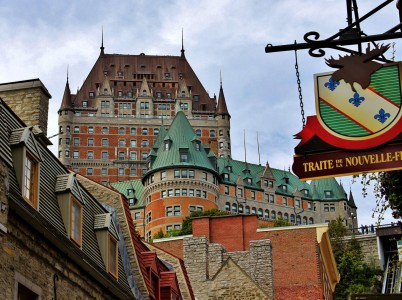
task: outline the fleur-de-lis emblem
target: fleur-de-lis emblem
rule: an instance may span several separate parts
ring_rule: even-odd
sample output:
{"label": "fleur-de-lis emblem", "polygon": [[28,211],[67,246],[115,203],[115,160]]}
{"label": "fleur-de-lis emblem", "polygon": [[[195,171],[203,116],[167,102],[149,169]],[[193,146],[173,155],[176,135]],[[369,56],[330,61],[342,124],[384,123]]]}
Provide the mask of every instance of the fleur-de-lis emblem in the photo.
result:
{"label": "fleur-de-lis emblem", "polygon": [[385,112],[384,109],[381,108],[379,111],[380,112],[373,117],[379,121],[379,122],[384,123],[390,116],[390,114]]}
{"label": "fleur-de-lis emblem", "polygon": [[331,91],[335,90],[335,89],[340,83],[339,81],[335,81],[331,76],[329,80],[329,81],[324,84],[324,86],[331,90]]}
{"label": "fleur-de-lis emblem", "polygon": [[355,91],[353,98],[350,98],[349,101],[351,103],[355,106],[358,107],[361,103],[361,102],[365,100],[365,98],[364,97],[360,97],[358,93],[356,92]]}

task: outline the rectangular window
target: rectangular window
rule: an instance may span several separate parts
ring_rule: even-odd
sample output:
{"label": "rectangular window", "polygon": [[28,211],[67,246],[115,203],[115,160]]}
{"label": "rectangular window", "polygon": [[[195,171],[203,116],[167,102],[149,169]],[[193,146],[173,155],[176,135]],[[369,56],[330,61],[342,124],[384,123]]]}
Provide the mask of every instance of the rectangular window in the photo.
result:
{"label": "rectangular window", "polygon": [[238,198],[239,197],[243,197],[243,189],[242,188],[238,188],[237,191]]}
{"label": "rectangular window", "polygon": [[205,191],[203,191],[203,198],[206,199],[207,199],[207,192]]}
{"label": "rectangular window", "polygon": [[188,174],[189,172],[189,178],[195,178],[195,171],[193,170],[189,170]]}
{"label": "rectangular window", "polygon": [[140,212],[135,212],[134,217],[135,220],[139,220],[141,217],[141,216]]}
{"label": "rectangular window", "polygon": [[130,143],[131,148],[132,147],[136,147],[136,140],[131,140]]}
{"label": "rectangular window", "polygon": [[187,189],[182,189],[182,196],[187,196]]}
{"label": "rectangular window", "polygon": [[229,186],[224,186],[224,193],[227,195],[229,195]]}
{"label": "rectangular window", "polygon": [[27,154],[25,159],[24,168],[23,193],[23,197],[34,207],[36,208],[37,204],[37,193],[36,193],[38,186],[38,165],[28,153]]}
{"label": "rectangular window", "polygon": [[103,176],[107,176],[107,168],[102,168],[101,171],[101,175]]}
{"label": "rectangular window", "polygon": [[88,132],[89,134],[93,134],[94,133],[94,129],[91,125],[89,128],[88,126]]}
{"label": "rectangular window", "polygon": [[132,176],[136,176],[137,175],[137,171],[136,168],[131,168],[130,171],[130,175]]}
{"label": "rectangular window", "polygon": [[165,190],[161,191],[161,198],[166,198],[167,194]]}
{"label": "rectangular window", "polygon": [[251,191],[251,200],[255,200],[255,191]]}
{"label": "rectangular window", "polygon": [[324,212],[329,212],[329,205],[328,204],[324,204]]}
{"label": "rectangular window", "polygon": [[79,138],[74,138],[73,141],[74,146],[79,146]]}
{"label": "rectangular window", "polygon": [[87,175],[93,175],[93,168],[87,168]]}
{"label": "rectangular window", "polygon": [[93,151],[88,151],[87,154],[87,159],[93,159],[94,158]]}
{"label": "rectangular window", "polygon": [[180,151],[180,162],[187,162],[189,161],[188,152],[189,151],[182,151],[184,150]]}
{"label": "rectangular window", "polygon": [[73,153],[73,158],[79,158],[79,151],[78,150],[74,150]]}
{"label": "rectangular window", "polygon": [[171,206],[167,206],[166,209],[166,216],[173,216],[173,207]]}
{"label": "rectangular window", "polygon": [[282,204],[286,206],[288,205],[288,199],[285,197],[283,197],[282,200]]}
{"label": "rectangular window", "polygon": [[180,171],[178,170],[174,170],[174,178],[180,178]]}
{"label": "rectangular window", "polygon": [[180,196],[180,189],[175,189],[175,196]]}
{"label": "rectangular window", "polygon": [[274,196],[275,195],[271,194],[269,196],[269,201],[270,203],[274,203]]}
{"label": "rectangular window", "polygon": [[130,152],[130,159],[133,160],[137,160],[137,153],[135,152]]}
{"label": "rectangular window", "polygon": [[124,152],[119,152],[118,155],[118,160],[124,160],[125,158]]}
{"label": "rectangular window", "polygon": [[189,195],[190,197],[194,197],[194,189],[189,189]]}
{"label": "rectangular window", "polygon": [[107,158],[108,160],[108,152],[104,151],[102,151],[102,155],[101,153],[102,157],[102,159],[106,160]]}
{"label": "rectangular window", "polygon": [[80,131],[80,127],[79,126],[75,126],[74,129],[74,133],[79,133]]}
{"label": "rectangular window", "polygon": [[107,134],[108,132],[108,128],[106,127],[102,127],[102,134]]}
{"label": "rectangular window", "polygon": [[298,200],[295,200],[295,206],[296,208],[300,208],[301,207],[301,203],[300,200],[296,199]]}
{"label": "rectangular window", "polygon": [[187,178],[187,170],[181,170],[181,178]]}
{"label": "rectangular window", "polygon": [[93,138],[89,138],[88,140],[88,144],[86,145],[90,146],[94,146],[94,139]]}
{"label": "rectangular window", "polygon": [[207,180],[207,173],[206,172],[202,172],[202,180],[208,181]]}
{"label": "rectangular window", "polygon": [[335,204],[330,204],[330,212],[335,212]]}
{"label": "rectangular window", "polygon": [[119,168],[118,171],[118,175],[120,176],[124,176],[125,175],[124,168]]}
{"label": "rectangular window", "polygon": [[147,152],[143,152],[142,155],[142,160],[146,160],[148,156],[148,153]]}
{"label": "rectangular window", "polygon": [[117,272],[118,260],[118,253],[117,242],[110,234],[109,236],[109,247],[108,266],[108,272],[116,278],[117,278],[118,274]]}
{"label": "rectangular window", "polygon": [[160,174],[161,181],[162,180],[166,179],[166,171],[162,171]]}
{"label": "rectangular window", "polygon": [[168,197],[172,197],[173,195],[173,191],[174,190],[170,189],[168,191]]}
{"label": "rectangular window", "polygon": [[108,146],[108,139],[102,139],[102,146]]}
{"label": "rectangular window", "polygon": [[70,227],[70,237],[77,245],[81,247],[82,243],[82,207],[80,204],[75,198],[71,198],[71,206]]}
{"label": "rectangular window", "polygon": [[175,205],[174,208],[174,215],[177,216],[181,215],[181,209],[179,205]]}
{"label": "rectangular window", "polygon": [[199,197],[200,199],[201,195],[201,190],[196,190],[196,197]]}

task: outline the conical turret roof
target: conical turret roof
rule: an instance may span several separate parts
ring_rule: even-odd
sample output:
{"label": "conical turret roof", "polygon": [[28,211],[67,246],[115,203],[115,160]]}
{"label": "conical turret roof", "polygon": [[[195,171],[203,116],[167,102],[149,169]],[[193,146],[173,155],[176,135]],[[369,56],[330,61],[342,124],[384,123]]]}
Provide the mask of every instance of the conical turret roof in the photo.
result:
{"label": "conical turret roof", "polygon": [[228,111],[226,102],[223,90],[222,84],[221,83],[220,88],[218,102],[217,108],[216,115],[228,115],[230,118],[230,115]]}
{"label": "conical turret roof", "polygon": [[72,100],[71,93],[69,85],[68,78],[67,79],[66,84],[62,100],[61,105],[59,111],[68,111],[66,110],[74,111]]}
{"label": "conical turret roof", "polygon": [[[192,127],[186,117],[183,111],[179,111],[176,115],[169,129],[164,136],[164,138],[159,140],[158,143],[169,143],[168,147],[158,147],[155,160],[148,172],[149,173],[159,169],[183,166],[190,166],[205,169],[217,173],[208,156],[208,154],[200,143],[196,140],[194,140],[195,134]],[[187,159],[180,159],[183,153],[187,153]]]}

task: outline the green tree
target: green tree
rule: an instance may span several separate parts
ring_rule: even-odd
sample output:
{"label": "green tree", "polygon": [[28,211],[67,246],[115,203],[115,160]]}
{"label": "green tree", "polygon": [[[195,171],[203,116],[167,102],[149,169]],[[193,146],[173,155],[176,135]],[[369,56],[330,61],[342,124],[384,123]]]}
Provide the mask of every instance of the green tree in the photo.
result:
{"label": "green tree", "polygon": [[334,255],[340,275],[340,281],[335,290],[334,295],[335,300],[347,299],[350,294],[355,293],[374,293],[377,289],[379,283],[377,280],[377,275],[381,274],[380,270],[373,267],[364,262],[360,244],[354,237],[347,240],[344,239],[347,233],[347,229],[343,224],[343,218],[339,217],[329,223],[329,232]]}
{"label": "green tree", "polygon": [[282,218],[284,217],[280,217],[276,219],[275,218],[273,226],[276,227],[291,226],[291,224],[286,220]]}
{"label": "green tree", "polygon": [[391,209],[394,218],[402,218],[402,192],[401,188],[402,182],[402,170],[397,171],[381,172],[377,173],[367,174],[363,174],[361,177],[361,183],[363,186],[363,196],[367,196],[368,192],[368,187],[373,186],[375,198],[376,198],[376,205],[373,213],[378,213],[378,220],[379,222],[383,220],[383,215],[387,209]]}
{"label": "green tree", "polygon": [[220,211],[217,209],[210,209],[212,210],[200,211],[195,211],[193,212],[182,221],[182,228],[180,234],[181,235],[185,235],[192,234],[192,223],[191,219],[193,218],[205,216],[217,216],[226,215],[230,214],[228,212]]}

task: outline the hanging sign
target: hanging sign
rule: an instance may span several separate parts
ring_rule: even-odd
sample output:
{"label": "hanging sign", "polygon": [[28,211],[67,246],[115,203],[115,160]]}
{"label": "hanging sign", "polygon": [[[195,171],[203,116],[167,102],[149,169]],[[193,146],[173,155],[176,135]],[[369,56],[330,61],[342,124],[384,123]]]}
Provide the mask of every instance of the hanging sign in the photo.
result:
{"label": "hanging sign", "polygon": [[306,125],[301,132],[295,136],[301,140],[295,150],[293,170],[298,177],[305,180],[316,178],[402,168],[402,143],[398,143],[402,131],[401,88],[401,63],[394,63],[383,65],[370,60],[386,51],[389,46],[383,46],[372,50],[368,49],[365,55],[340,57],[336,60],[332,58],[326,61],[328,65],[340,69],[334,72],[314,75],[315,88],[316,116],[308,116]]}

